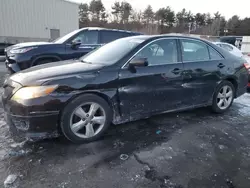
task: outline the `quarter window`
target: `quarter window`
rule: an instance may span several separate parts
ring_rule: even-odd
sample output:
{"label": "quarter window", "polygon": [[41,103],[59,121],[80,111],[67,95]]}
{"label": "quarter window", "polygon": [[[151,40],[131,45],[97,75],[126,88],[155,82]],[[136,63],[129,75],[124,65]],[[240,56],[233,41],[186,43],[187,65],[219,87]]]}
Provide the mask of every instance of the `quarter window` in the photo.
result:
{"label": "quarter window", "polygon": [[191,40],[183,39],[182,41],[181,39],[182,49],[182,54],[183,60],[184,62],[191,61],[206,61],[210,59],[207,45],[201,42],[195,40]]}
{"label": "quarter window", "polygon": [[218,60],[223,59],[221,55],[215,50],[211,47],[209,46],[210,59],[213,60]]}
{"label": "quarter window", "polygon": [[228,51],[232,51],[233,49],[234,48],[229,45],[223,44],[221,44],[221,47]]}
{"label": "quarter window", "polygon": [[135,57],[136,58],[147,58],[149,65],[153,65],[170,64],[175,63],[178,61],[177,50],[176,40],[172,39],[164,39],[152,43],[143,48]]}
{"label": "quarter window", "polygon": [[81,33],[78,36],[72,40],[72,42],[81,42],[81,44],[98,44],[98,31],[85,31]]}

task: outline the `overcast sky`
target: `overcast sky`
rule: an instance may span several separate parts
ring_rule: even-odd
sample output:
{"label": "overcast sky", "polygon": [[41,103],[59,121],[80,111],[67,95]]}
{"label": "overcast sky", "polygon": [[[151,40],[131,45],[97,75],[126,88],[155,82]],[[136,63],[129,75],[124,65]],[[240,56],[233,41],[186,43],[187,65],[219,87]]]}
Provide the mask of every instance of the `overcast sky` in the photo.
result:
{"label": "overcast sky", "polygon": [[[212,14],[218,11],[228,19],[229,18],[236,14],[240,16],[241,18],[250,17],[250,4],[249,0],[236,0],[238,1],[230,0],[127,0],[136,10],[145,9],[145,7],[150,3],[154,10],[156,10],[162,7],[170,6],[174,11],[179,11],[183,8],[190,10],[194,13],[200,12],[205,13],[209,12]],[[106,9],[110,10],[111,5],[118,0],[102,0],[103,3]],[[91,1],[92,0],[70,0],[80,3],[87,3]]]}

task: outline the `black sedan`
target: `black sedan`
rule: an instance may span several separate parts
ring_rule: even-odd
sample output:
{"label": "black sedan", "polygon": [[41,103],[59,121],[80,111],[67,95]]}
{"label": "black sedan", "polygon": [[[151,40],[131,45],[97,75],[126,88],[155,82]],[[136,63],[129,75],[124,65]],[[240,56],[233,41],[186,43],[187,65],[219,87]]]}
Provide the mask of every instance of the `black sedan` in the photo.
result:
{"label": "black sedan", "polygon": [[117,124],[149,117],[156,114],[206,106],[210,106],[214,112],[221,113],[229,109],[235,98],[245,94],[248,80],[248,73],[243,59],[237,57],[209,42],[195,38],[180,36],[161,35],[163,36],[137,36],[120,39],[103,46],[86,55],[78,60],[72,60],[41,65],[14,74],[5,81],[2,99],[7,121],[12,131],[24,136],[35,138],[40,137],[44,138],[59,132],[72,141],[78,143],[93,141],[99,138],[106,131],[110,124]]}

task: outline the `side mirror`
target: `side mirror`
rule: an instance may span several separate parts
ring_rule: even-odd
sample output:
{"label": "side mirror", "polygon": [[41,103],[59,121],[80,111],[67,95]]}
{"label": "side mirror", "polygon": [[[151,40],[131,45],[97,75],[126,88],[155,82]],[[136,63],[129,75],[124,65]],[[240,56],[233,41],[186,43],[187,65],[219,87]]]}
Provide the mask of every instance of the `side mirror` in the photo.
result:
{"label": "side mirror", "polygon": [[72,43],[71,44],[73,49],[77,49],[77,47],[81,45],[81,41],[79,40],[75,40],[77,41],[72,41]]}
{"label": "side mirror", "polygon": [[129,64],[131,68],[132,67],[143,67],[148,66],[148,63],[147,58],[137,58],[132,60],[131,60]]}

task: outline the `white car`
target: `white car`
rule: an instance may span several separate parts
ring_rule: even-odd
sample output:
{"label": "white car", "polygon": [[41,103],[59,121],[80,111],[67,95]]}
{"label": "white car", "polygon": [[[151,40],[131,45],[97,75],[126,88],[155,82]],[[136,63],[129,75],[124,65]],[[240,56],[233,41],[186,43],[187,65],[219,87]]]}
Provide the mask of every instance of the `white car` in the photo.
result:
{"label": "white car", "polygon": [[213,43],[220,47],[226,50],[235,55],[235,56],[242,57],[244,56],[242,52],[236,47],[228,43],[220,42],[215,42]]}
{"label": "white car", "polygon": [[244,58],[250,65],[250,53],[249,55],[245,55],[240,51],[242,50],[240,50],[236,47],[231,44],[222,42],[215,42],[213,43],[220,47],[228,51],[236,56]]}

